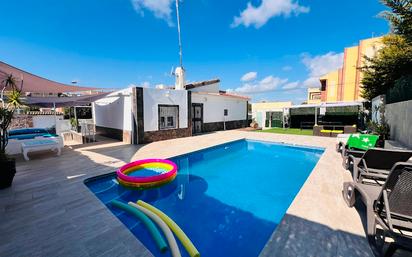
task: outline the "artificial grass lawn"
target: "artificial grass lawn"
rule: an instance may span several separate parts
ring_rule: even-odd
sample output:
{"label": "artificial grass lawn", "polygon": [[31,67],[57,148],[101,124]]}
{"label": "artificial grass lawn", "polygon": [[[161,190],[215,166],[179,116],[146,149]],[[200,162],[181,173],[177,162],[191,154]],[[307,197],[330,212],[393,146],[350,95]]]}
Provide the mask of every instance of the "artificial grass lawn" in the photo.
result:
{"label": "artificial grass lawn", "polygon": [[285,134],[302,135],[313,135],[313,130],[309,129],[302,129],[285,128],[287,129],[279,128],[274,128],[270,129],[264,130],[259,130],[259,132],[272,133]]}

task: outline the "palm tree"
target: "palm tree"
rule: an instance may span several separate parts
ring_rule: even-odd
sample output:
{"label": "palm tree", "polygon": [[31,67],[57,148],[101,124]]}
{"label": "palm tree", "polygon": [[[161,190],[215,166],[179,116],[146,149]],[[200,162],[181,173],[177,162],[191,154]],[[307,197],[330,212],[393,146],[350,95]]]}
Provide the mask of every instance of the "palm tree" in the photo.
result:
{"label": "palm tree", "polygon": [[408,41],[408,42],[412,42],[412,0],[381,0],[383,4],[390,8],[392,10],[385,11],[380,13],[380,17],[381,16],[386,19],[390,22],[393,33],[404,36]]}
{"label": "palm tree", "polygon": [[[16,78],[12,75],[14,74],[6,74],[5,78],[1,81],[2,88],[2,92],[5,90],[11,90],[9,95],[8,97],[8,101],[9,105],[11,105],[16,108],[17,107],[21,105],[20,97],[21,95],[22,85],[22,83],[20,88],[18,88]],[[3,94],[2,97],[3,99]]]}
{"label": "palm tree", "polygon": [[[7,131],[11,123],[15,109],[19,107],[21,104],[20,96],[21,98],[22,83],[20,88],[18,88],[16,78],[11,74],[7,74],[1,82],[2,88],[2,94],[4,90],[11,90],[8,94],[8,104],[5,106],[4,101],[2,98],[3,104],[0,108],[0,159],[3,159],[7,158],[5,154],[5,149],[7,145],[8,141],[8,135]],[[3,98],[3,93],[2,96]]]}

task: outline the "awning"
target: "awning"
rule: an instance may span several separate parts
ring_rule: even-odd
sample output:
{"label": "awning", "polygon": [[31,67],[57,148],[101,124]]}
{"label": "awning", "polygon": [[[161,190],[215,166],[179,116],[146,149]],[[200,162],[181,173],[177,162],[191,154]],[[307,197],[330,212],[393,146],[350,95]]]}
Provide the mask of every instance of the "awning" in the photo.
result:
{"label": "awning", "polygon": [[324,107],[337,107],[356,106],[363,106],[363,102],[361,101],[357,101],[355,102],[338,102],[324,103],[312,104],[294,105],[286,108],[294,109],[295,108],[306,108],[319,107],[317,108]]}
{"label": "awning", "polygon": [[[51,93],[55,94],[59,93],[78,92],[92,91],[101,89],[93,87],[84,87],[78,86],[68,85],[50,80],[33,74],[20,69],[0,61],[0,81],[7,75],[12,74],[17,81],[18,87],[20,88],[22,82],[22,87],[21,89],[23,93],[27,92],[48,94]],[[9,90],[8,88],[5,90]]]}
{"label": "awning", "polygon": [[320,109],[325,107],[325,113],[323,113],[327,115],[342,116],[350,116],[357,115],[359,111],[363,104],[362,102],[339,102],[335,103],[323,103],[315,104],[299,105],[290,107],[290,115],[315,115],[315,110],[319,116],[320,113]]}
{"label": "awning", "polygon": [[65,107],[78,106],[87,105],[95,101],[104,97],[111,92],[106,92],[102,93],[95,94],[69,97],[27,97],[23,98],[23,102],[25,105],[29,105],[47,108],[60,107]]}

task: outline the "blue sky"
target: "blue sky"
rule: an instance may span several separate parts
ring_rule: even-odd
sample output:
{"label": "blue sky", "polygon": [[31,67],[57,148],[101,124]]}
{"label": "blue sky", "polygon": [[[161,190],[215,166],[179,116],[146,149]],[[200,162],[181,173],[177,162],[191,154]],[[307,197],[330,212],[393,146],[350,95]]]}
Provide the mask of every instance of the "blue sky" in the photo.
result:
{"label": "blue sky", "polygon": [[[221,79],[221,87],[237,93],[250,95],[254,101],[267,100],[291,100],[298,104],[305,100],[307,86],[317,86],[317,77],[341,64],[343,47],[355,45],[359,40],[387,33],[389,29],[386,21],[376,15],[385,8],[376,0],[300,0],[257,0],[251,1],[183,0],[180,7],[182,27],[183,61],[188,81],[199,81],[217,77]],[[154,87],[159,84],[172,85],[175,79],[169,75],[171,68],[179,65],[174,0],[50,0],[34,1],[30,0],[12,1],[0,0],[2,6],[0,41],[0,60],[38,75],[64,83],[78,80],[80,85],[114,88],[124,88],[131,84]]]}

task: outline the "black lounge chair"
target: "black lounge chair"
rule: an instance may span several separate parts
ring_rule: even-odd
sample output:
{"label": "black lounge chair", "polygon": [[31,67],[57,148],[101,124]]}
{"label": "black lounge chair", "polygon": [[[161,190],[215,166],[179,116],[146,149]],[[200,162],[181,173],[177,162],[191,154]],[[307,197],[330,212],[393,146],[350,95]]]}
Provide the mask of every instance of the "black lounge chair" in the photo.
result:
{"label": "black lounge chair", "polygon": [[353,180],[356,181],[361,182],[365,179],[375,180],[375,182],[381,181],[386,179],[392,167],[398,162],[405,162],[409,160],[412,156],[412,151],[402,150],[387,149],[377,148],[373,148],[366,151],[361,157],[357,157],[353,154],[348,156],[346,162],[351,169],[352,173]]}
{"label": "black lounge chair", "polygon": [[353,168],[353,163],[355,158],[359,159],[364,155],[366,151],[360,150],[355,150],[343,149],[342,154],[342,166],[343,166],[345,170],[352,170]]}
{"label": "black lounge chair", "polygon": [[[376,186],[365,184],[361,182],[346,182],[343,186],[343,196],[345,201],[349,207],[353,207],[359,197],[366,206],[367,226],[367,235],[373,251],[378,255],[383,256],[392,256],[397,249],[403,249],[412,252],[412,163],[406,162],[399,162],[394,165],[390,172],[385,183],[381,186]],[[393,242],[385,249],[385,238],[392,238]],[[379,225],[381,234],[377,235],[378,229],[377,225]]]}
{"label": "black lounge chair", "polygon": [[347,139],[346,143],[341,141],[336,146],[336,150],[341,153],[343,157],[349,155],[351,151],[359,151],[363,152],[376,146],[377,142],[379,138],[377,135],[369,134],[350,134],[349,138]]}

